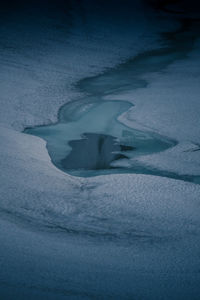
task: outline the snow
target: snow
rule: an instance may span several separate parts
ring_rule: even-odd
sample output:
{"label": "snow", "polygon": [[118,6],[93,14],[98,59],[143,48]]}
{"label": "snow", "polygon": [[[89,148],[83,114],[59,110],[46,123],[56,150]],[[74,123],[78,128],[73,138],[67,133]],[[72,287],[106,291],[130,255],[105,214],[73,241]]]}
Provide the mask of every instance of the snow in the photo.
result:
{"label": "snow", "polygon": [[[168,298],[175,299],[193,295],[198,295],[199,267],[199,200],[200,190],[199,185],[159,177],[140,175],[125,175],[101,176],[87,179],[75,178],[61,172],[52,165],[42,140],[34,136],[31,142],[28,136],[5,128],[1,133],[1,139],[6,151],[2,155],[1,167],[4,171],[1,176],[0,265],[1,294],[4,299],[16,298],[23,299],[31,298],[48,299],[85,299],[96,298],[115,299],[119,297],[128,299],[135,294],[144,299],[157,296],[158,299]],[[9,160],[4,158],[8,156],[6,149],[9,150]]]}
{"label": "snow", "polygon": [[6,297],[2,299],[10,299],[14,298],[21,299],[34,298],[45,299],[89,299],[94,298],[115,299],[119,297],[126,299],[130,299],[134,295],[143,299],[155,298],[160,299],[189,299],[192,295],[192,299],[198,299],[198,287],[199,275],[197,263],[199,251],[198,244],[194,244],[194,239],[185,239],[180,243],[161,243],[156,246],[152,243],[149,247],[143,243],[139,249],[136,247],[127,248],[118,246],[90,243],[86,241],[81,242],[77,236],[75,241],[68,239],[62,239],[58,236],[46,234],[40,234],[22,229],[20,229],[13,224],[0,220],[1,230],[4,234],[0,236],[1,244],[0,252],[1,256],[1,295]]}
{"label": "snow", "polygon": [[[3,299],[114,299],[118,298],[129,299],[133,297],[145,299],[199,299],[199,213],[200,185],[156,176],[132,174],[101,176],[87,179],[74,177],[62,172],[52,164],[44,140],[21,132],[27,126],[56,122],[59,106],[79,96],[73,85],[80,79],[98,74],[148,47],[155,47],[157,35],[156,21],[152,22],[152,17],[143,15],[139,7],[134,12],[126,9],[120,13],[116,10],[111,21],[109,17],[113,2],[109,7],[108,12],[102,19],[98,9],[104,9],[86,1],[82,6],[74,6],[66,15],[59,10],[48,10],[42,4],[35,20],[34,10],[28,6],[20,14],[14,11],[1,21],[1,36],[0,57],[1,61],[0,80],[1,85],[0,136],[0,184],[1,188],[0,197],[0,294]],[[199,174],[199,151],[193,151],[199,142],[199,72],[198,68],[199,54],[199,44],[186,60],[174,63],[161,74],[152,74],[148,77],[149,85],[144,89],[139,89],[119,96],[135,104],[133,108],[121,116],[120,120],[135,128],[146,128],[179,141],[177,146],[162,153],[140,158],[153,166],[177,171],[181,174]],[[166,30],[167,21],[163,20],[159,27],[159,31]],[[140,7],[140,1],[135,3]]]}
{"label": "snow", "polygon": [[[136,1],[136,12],[130,12],[128,7],[119,13],[117,9],[112,15],[112,20],[109,16],[112,9],[112,3],[108,5],[107,10],[91,1],[89,6],[86,1],[81,8],[76,4],[67,12],[58,6],[54,13],[41,4],[39,8],[35,13],[32,6],[24,8],[24,11],[13,13],[1,26],[1,65],[0,79],[1,85],[1,107],[0,116],[1,122],[18,130],[22,129],[26,126],[54,122],[57,118],[57,111],[61,105],[77,96],[77,92],[72,90],[72,85],[82,78],[94,75],[116,64],[139,51],[147,45],[146,41],[151,41],[150,48],[155,42],[155,32],[147,36],[147,30],[150,25],[143,11],[137,9],[140,1]],[[105,15],[101,16],[101,10],[106,11]]]}
{"label": "snow", "polygon": [[199,149],[200,121],[199,117],[200,107],[199,97],[200,89],[199,82],[200,78],[199,69],[200,58],[199,53],[199,42],[197,42],[195,49],[184,61],[176,62],[170,66],[162,73],[150,75],[148,78],[149,84],[147,88],[134,91],[130,91],[126,94],[118,95],[115,99],[122,99],[127,100],[133,103],[134,107],[120,117],[120,121],[132,127],[149,130],[171,138],[178,141],[178,145],[161,153],[140,158],[139,161],[145,162],[146,164],[163,170],[176,172],[179,174],[200,175],[200,153]]}

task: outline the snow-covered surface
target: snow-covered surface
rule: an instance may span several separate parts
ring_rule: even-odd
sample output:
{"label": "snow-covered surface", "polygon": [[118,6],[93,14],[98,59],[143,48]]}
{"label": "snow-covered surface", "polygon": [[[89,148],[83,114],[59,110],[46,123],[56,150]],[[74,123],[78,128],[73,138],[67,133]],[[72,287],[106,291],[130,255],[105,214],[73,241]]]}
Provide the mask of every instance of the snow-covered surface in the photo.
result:
{"label": "snow-covered surface", "polygon": [[[131,235],[127,242],[131,242],[135,235],[143,232],[145,238],[162,238],[173,235],[173,238],[193,228],[193,224],[185,223],[186,219],[199,223],[199,213],[198,209],[200,189],[198,185],[158,177],[141,175],[124,175],[102,176],[85,179],[72,177],[62,172],[53,166],[50,160],[46,148],[44,152],[44,142],[35,137],[30,141],[28,136],[18,132],[14,134],[9,128],[1,131],[1,143],[6,146],[4,152],[2,150],[2,161],[1,166],[4,171],[1,175],[1,211],[11,217],[18,218],[25,221],[57,230],[61,229],[81,234],[107,235],[117,239],[126,234]],[[9,148],[9,156],[6,152]],[[11,158],[15,157],[15,163]],[[170,193],[166,192],[170,189]]]}
{"label": "snow-covered surface", "polygon": [[[194,294],[193,300],[199,293],[199,219],[200,189],[198,185],[183,182],[165,178],[141,175],[113,175],[84,179],[79,179],[68,176],[52,166],[44,144],[39,138],[33,137],[31,142],[28,136],[5,128],[1,133],[1,140],[5,148],[2,158],[1,166],[4,171],[1,178],[0,265],[1,296],[5,299],[38,299],[115,299],[119,297],[123,299],[130,299],[134,294],[143,299],[155,298],[162,299],[188,299]],[[6,150],[10,149],[8,155]]]}
{"label": "snow-covered surface", "polygon": [[[0,135],[0,187],[0,210],[1,216],[0,237],[1,241],[0,254],[0,276],[1,294],[4,299],[84,299],[129,299],[133,297],[147,299],[199,299],[199,219],[200,185],[155,176],[135,175],[110,175],[86,179],[72,177],[58,170],[51,162],[43,140],[20,132],[26,126],[48,123],[56,120],[58,110],[61,105],[77,96],[76,90],[70,86],[79,79],[99,73],[147,47],[155,47],[156,22],[137,7],[136,13],[125,9],[110,20],[109,16],[113,3],[102,19],[99,10],[105,8],[89,5],[72,7],[67,16],[58,11],[48,11],[41,5],[41,14],[37,14],[37,24],[34,18],[34,11],[28,8],[24,12],[9,15],[10,20],[1,21],[1,44],[0,49],[1,59],[0,82],[1,86]],[[154,166],[183,173],[199,175],[199,151],[192,151],[199,142],[199,114],[200,110],[199,91],[198,47],[186,60],[175,63],[160,74],[151,74],[148,87],[123,95],[123,99],[134,103],[133,109],[122,116],[122,121],[133,127],[144,127],[177,140],[180,144],[165,152],[141,159]],[[164,20],[159,27],[160,31],[167,29]]]}
{"label": "snow-covered surface", "polygon": [[[25,11],[13,13],[1,26],[1,70],[0,74],[1,92],[1,100],[0,121],[20,131],[24,126],[48,123],[56,120],[59,107],[63,104],[72,99],[74,93],[70,91],[72,83],[82,78],[96,74],[116,64],[120,61],[136,54],[147,46],[151,48],[156,41],[155,30],[152,30],[152,34],[148,34],[150,23],[143,10],[138,8],[140,1],[136,1],[135,12],[130,10],[125,6],[120,12],[116,10],[110,19],[113,4],[96,5],[91,1],[84,1],[85,6],[74,5],[69,11],[63,10],[56,12],[48,11],[41,3],[40,13],[28,7]],[[162,27],[166,27],[165,21]],[[154,23],[151,28],[154,29]]]}
{"label": "snow-covered surface", "polygon": [[114,99],[123,99],[132,102],[135,106],[121,116],[119,120],[131,127],[149,130],[174,139],[179,142],[177,146],[161,153],[140,158],[140,161],[144,162],[148,165],[164,170],[176,172],[180,174],[200,175],[200,146],[199,142],[200,132],[200,120],[199,116],[200,108],[200,78],[199,67],[200,59],[199,42],[197,42],[195,49],[184,61],[177,62],[170,66],[163,72],[149,76],[148,81],[149,85],[144,89],[134,91],[130,91],[126,94],[118,95]]}

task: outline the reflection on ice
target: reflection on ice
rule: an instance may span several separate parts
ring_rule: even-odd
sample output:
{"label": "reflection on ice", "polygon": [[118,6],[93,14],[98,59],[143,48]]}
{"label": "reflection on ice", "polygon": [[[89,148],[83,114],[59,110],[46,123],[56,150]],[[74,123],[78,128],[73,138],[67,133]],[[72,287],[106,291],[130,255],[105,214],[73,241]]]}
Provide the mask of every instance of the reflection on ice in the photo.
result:
{"label": "reflection on ice", "polygon": [[132,159],[140,155],[149,154],[164,150],[175,144],[172,141],[149,132],[144,132],[126,127],[126,126],[118,121],[117,117],[132,106],[130,103],[122,101],[95,101],[89,98],[73,102],[66,105],[61,109],[60,116],[60,122],[54,125],[36,127],[31,129],[27,129],[26,132],[42,137],[47,141],[47,148],[54,164],[63,170],[74,175],[81,176],[91,176],[103,174],[127,172],[134,172],[135,168]]}
{"label": "reflection on ice", "polygon": [[72,149],[72,150],[68,156],[64,160],[63,158],[62,164],[65,169],[81,169],[96,170],[107,169],[111,168],[110,164],[114,161],[127,157],[120,152],[125,148],[132,150],[134,148],[130,146],[124,146],[117,143],[117,139],[109,135],[89,133],[84,134],[82,139],[68,142]]}

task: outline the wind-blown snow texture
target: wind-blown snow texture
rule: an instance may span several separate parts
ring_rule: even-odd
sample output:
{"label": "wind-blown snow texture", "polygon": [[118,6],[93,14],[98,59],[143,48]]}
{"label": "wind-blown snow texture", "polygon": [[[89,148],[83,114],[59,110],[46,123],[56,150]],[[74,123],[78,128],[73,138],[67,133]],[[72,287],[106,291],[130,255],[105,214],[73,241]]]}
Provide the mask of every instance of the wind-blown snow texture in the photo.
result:
{"label": "wind-blown snow texture", "polygon": [[[74,85],[80,79],[98,74],[145,50],[163,47],[159,33],[172,31],[178,29],[179,21],[168,13],[156,13],[140,1],[129,2],[117,1],[86,1],[68,1],[30,2],[29,6],[20,2],[12,9],[8,6],[1,12],[0,77],[1,90],[0,129],[0,187],[0,298],[5,299],[187,299],[199,299],[200,294],[199,251],[199,219],[200,185],[156,176],[134,175],[111,175],[85,179],[72,177],[62,172],[51,163],[43,140],[23,133],[24,127],[55,122],[59,106],[80,96]],[[199,158],[199,115],[200,111],[199,92],[199,42],[196,38],[191,52],[183,60],[175,61],[161,72],[147,72],[144,78],[148,83],[147,87],[116,95],[115,99],[127,100],[133,103],[134,107],[120,117],[121,121],[131,127],[153,131],[178,141],[177,146],[159,154],[141,157],[141,160],[154,167],[183,174],[200,175]]]}

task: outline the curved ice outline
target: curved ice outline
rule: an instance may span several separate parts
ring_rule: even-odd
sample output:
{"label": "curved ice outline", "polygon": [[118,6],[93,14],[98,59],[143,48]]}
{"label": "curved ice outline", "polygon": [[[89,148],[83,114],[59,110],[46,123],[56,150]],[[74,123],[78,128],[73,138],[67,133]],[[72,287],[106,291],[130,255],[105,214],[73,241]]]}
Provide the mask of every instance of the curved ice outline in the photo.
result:
{"label": "curved ice outline", "polygon": [[[106,88],[102,89],[101,82],[102,77],[118,77],[117,79],[124,80],[123,76],[120,77],[121,72],[123,73],[124,69],[128,66],[130,73],[130,66],[133,66],[136,70],[136,75],[133,82],[131,82],[131,87],[129,82],[126,84],[125,89],[129,86],[133,89],[142,88],[146,87],[148,83],[141,75],[148,73],[158,72],[164,69],[169,65],[175,61],[182,59],[186,59],[188,53],[192,50],[194,42],[198,36],[190,35],[184,36],[184,33],[190,31],[190,27],[192,23],[192,19],[182,19],[181,22],[181,27],[176,31],[163,34],[164,39],[162,40],[167,41],[167,46],[157,49],[144,52],[122,64],[115,68],[113,68],[97,76],[81,79],[74,87],[82,91],[83,90],[92,97],[98,96],[99,100],[107,94],[98,91],[99,86],[104,92]],[[145,168],[145,172],[141,170],[141,166],[140,164],[138,172],[133,172],[136,173],[149,174],[173,178],[187,181],[191,181],[196,183],[200,183],[200,176],[182,175],[176,174],[172,172],[168,172],[152,169],[144,166]],[[117,85],[117,91],[124,90],[124,85],[120,81],[120,84],[112,86],[112,83],[108,88],[108,94],[112,93],[114,88],[115,93]],[[58,113],[59,120],[63,109],[70,103],[67,103],[60,108]],[[139,73],[138,77],[137,63],[141,69],[141,62],[143,69]],[[93,84],[96,80],[98,84],[98,80],[100,79],[100,85],[95,86]],[[156,59],[152,65],[151,60],[156,58]],[[150,64],[148,64],[148,59],[150,59]],[[146,72],[146,67],[148,67],[148,72]],[[24,132],[28,132],[28,127]],[[53,125],[52,126],[59,123],[59,121]],[[158,62],[156,65],[156,60]],[[85,90],[85,85],[87,87]],[[39,126],[38,128],[43,126]]]}

